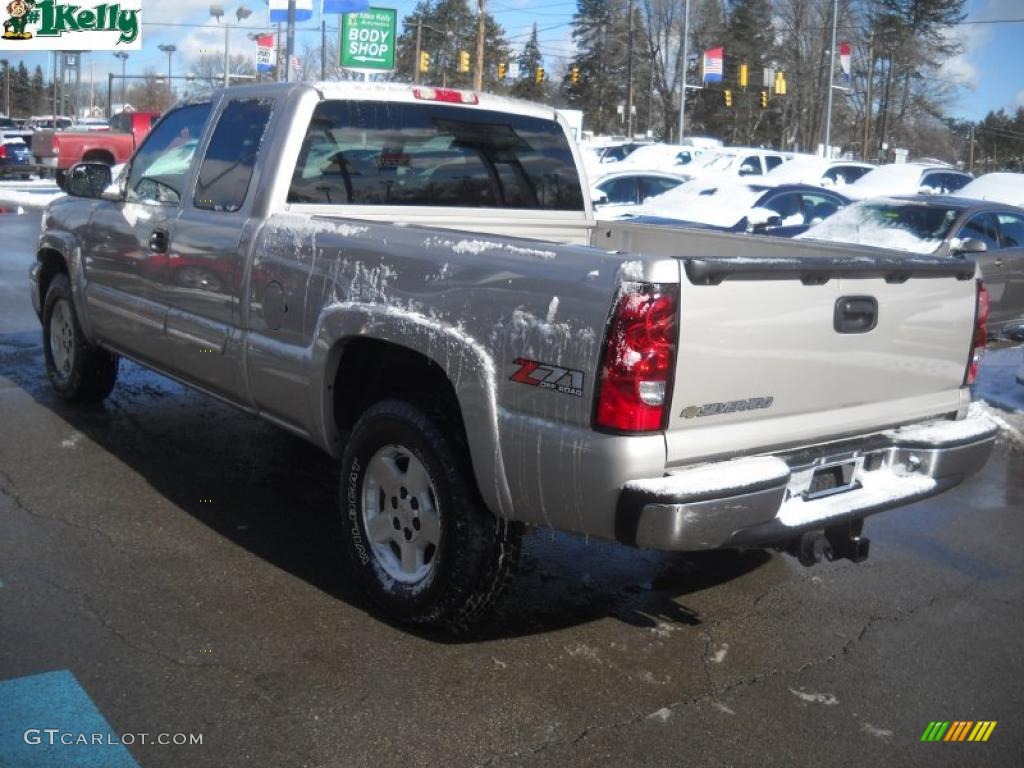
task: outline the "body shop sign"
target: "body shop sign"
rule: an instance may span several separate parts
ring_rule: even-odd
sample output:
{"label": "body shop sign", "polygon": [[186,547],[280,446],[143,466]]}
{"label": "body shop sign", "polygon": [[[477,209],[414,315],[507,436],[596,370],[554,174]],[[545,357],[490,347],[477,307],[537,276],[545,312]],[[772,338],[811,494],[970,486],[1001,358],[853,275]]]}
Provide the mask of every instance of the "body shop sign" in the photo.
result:
{"label": "body shop sign", "polygon": [[141,27],[141,0],[123,0],[119,2],[100,2],[96,0],[79,0],[73,3],[59,0],[0,0],[0,20],[4,29],[0,41],[0,49],[26,52],[45,50],[140,50],[142,46]]}
{"label": "body shop sign", "polygon": [[397,22],[397,13],[395,9],[371,8],[364,11],[342,15],[341,44],[341,66],[345,68],[378,71],[391,71],[395,69],[395,37]]}

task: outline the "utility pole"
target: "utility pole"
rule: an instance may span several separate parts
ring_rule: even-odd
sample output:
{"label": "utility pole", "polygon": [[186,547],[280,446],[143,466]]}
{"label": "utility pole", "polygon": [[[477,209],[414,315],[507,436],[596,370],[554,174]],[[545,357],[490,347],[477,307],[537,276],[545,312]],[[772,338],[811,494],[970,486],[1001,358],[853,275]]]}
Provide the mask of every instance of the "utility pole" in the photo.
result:
{"label": "utility pole", "polygon": [[834,69],[837,28],[838,4],[838,0],[833,0],[833,10],[829,74],[829,81],[827,99],[827,110],[825,132],[824,150],[823,154],[826,159],[830,156],[831,122],[833,99]]}
{"label": "utility pole", "polygon": [[158,47],[160,51],[166,53],[168,57],[168,76],[167,99],[167,109],[170,109],[173,104],[172,75],[172,57],[177,49],[175,45],[170,45],[160,44]]}
{"label": "utility pole", "polygon": [[476,57],[476,68],[474,78],[474,89],[477,91],[483,91],[484,50],[484,33],[485,29],[484,18],[484,0],[478,0],[478,23]]}
{"label": "utility pole", "polygon": [[864,122],[862,160],[868,161],[869,155],[871,124],[873,107],[872,96],[874,69],[874,34],[869,38],[868,59],[866,82],[865,115]]}
{"label": "utility pole", "polygon": [[975,138],[975,125],[972,123],[970,131],[969,165],[968,170],[973,173],[974,169]]}
{"label": "utility pole", "polygon": [[321,81],[325,81],[327,78],[326,74],[327,64],[327,41],[326,22],[325,18],[322,22],[321,57]]}
{"label": "utility pole", "polygon": [[5,107],[5,114],[9,117],[11,116],[10,93],[10,63],[8,60],[4,60],[5,68],[5,97],[4,101]]}
{"label": "utility pole", "polygon": [[627,89],[627,138],[631,139],[633,135],[633,104],[634,100],[633,83],[633,52],[634,30],[633,0],[629,0],[628,8],[629,20],[629,25],[627,51],[627,80],[628,84]]}
{"label": "utility pole", "polygon": [[678,142],[681,144],[685,134],[685,123],[686,85],[688,66],[688,48],[689,26],[689,0],[685,0],[684,7],[684,19],[682,49],[682,60],[681,89]]}
{"label": "utility pole", "polygon": [[296,0],[289,0],[288,6],[287,27],[287,47],[285,67],[285,81],[290,82],[292,78],[291,64],[295,48],[296,5]]}
{"label": "utility pole", "polygon": [[120,59],[122,63],[122,76],[121,80],[122,84],[122,111],[126,104],[126,63],[129,55],[123,51],[114,53],[114,57]]}
{"label": "utility pole", "polygon": [[421,75],[420,70],[420,63],[422,48],[421,44],[422,40],[422,22],[417,20],[416,29],[416,51],[413,66],[413,72],[414,76],[413,80],[414,84],[419,84]]}

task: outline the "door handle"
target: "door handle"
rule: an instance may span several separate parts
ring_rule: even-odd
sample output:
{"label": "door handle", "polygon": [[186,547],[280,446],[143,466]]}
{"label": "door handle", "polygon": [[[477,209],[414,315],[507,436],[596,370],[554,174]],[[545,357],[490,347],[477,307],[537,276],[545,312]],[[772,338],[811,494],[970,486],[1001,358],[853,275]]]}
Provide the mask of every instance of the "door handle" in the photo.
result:
{"label": "door handle", "polygon": [[840,298],[836,301],[834,315],[834,331],[843,334],[849,334],[868,333],[876,327],[878,320],[878,307],[877,298],[866,296],[849,296]]}
{"label": "door handle", "polygon": [[157,229],[152,232],[150,239],[149,246],[151,252],[162,254],[168,252],[169,242],[169,233],[163,229]]}

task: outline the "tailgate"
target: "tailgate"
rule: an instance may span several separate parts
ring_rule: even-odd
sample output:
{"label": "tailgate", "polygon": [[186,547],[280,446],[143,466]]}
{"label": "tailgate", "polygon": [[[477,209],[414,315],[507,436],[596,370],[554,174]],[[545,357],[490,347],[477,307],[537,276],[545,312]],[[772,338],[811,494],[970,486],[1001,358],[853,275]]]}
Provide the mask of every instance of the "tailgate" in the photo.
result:
{"label": "tailgate", "polygon": [[54,139],[56,133],[48,131],[37,131],[33,136],[31,148],[33,155],[39,158],[55,157],[58,154]]}
{"label": "tailgate", "polygon": [[958,411],[974,324],[976,284],[972,265],[961,262],[866,256],[862,250],[856,258],[825,256],[762,258],[681,259],[681,322],[668,442],[669,463],[682,463],[701,457],[815,443]]}

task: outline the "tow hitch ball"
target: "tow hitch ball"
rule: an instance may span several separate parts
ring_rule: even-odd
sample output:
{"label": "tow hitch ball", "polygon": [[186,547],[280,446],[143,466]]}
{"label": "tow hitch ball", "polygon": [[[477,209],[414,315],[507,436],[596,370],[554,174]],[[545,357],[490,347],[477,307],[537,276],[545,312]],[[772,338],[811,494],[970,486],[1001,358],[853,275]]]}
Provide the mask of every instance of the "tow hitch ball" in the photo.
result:
{"label": "tow hitch ball", "polygon": [[870,540],[862,536],[863,521],[848,524],[829,527],[822,530],[809,531],[791,541],[787,551],[797,557],[801,564],[808,567],[815,565],[825,559],[831,561],[845,558],[857,563],[862,562],[869,557]]}

